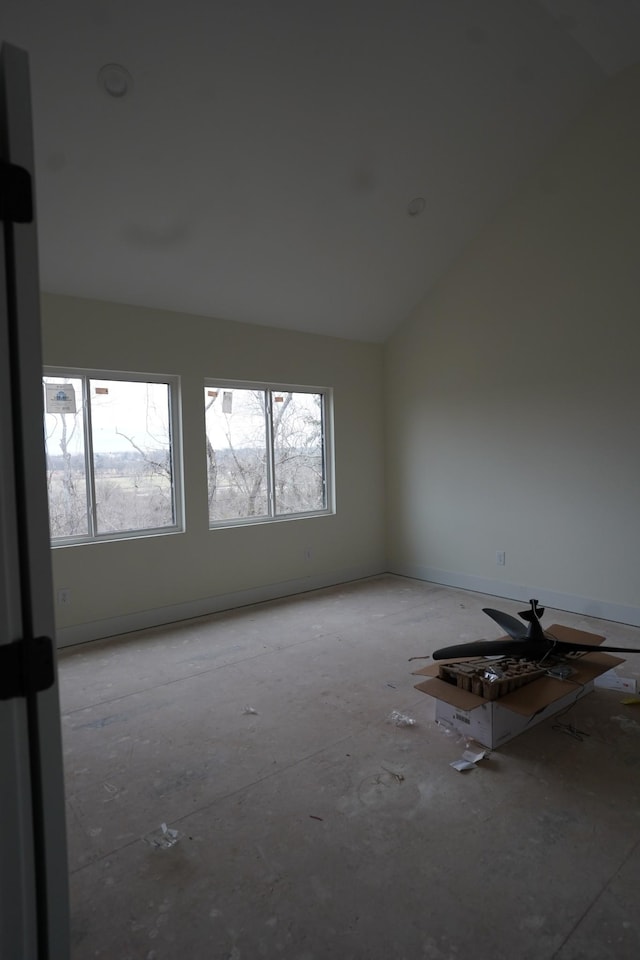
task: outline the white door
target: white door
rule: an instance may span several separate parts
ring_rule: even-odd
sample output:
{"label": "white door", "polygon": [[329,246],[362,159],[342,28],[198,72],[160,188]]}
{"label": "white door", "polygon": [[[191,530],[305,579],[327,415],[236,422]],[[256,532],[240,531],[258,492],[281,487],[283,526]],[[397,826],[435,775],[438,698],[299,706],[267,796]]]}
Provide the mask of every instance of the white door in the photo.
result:
{"label": "white door", "polygon": [[33,157],[28,59],[24,52],[4,43],[0,51],[0,436],[0,956],[4,960],[65,960],[69,957],[68,884],[60,716],[55,661],[53,602],[43,435],[42,382],[36,225],[32,210]]}

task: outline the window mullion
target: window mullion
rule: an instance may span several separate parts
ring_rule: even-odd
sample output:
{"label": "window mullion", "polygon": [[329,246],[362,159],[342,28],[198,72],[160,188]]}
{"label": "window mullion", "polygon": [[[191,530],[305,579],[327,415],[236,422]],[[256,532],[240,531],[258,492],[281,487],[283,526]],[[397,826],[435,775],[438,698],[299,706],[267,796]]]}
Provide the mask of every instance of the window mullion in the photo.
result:
{"label": "window mullion", "polygon": [[86,487],[87,493],[87,506],[90,530],[90,536],[94,538],[97,534],[97,513],[95,487],[92,424],[90,377],[83,376],[83,386],[85,414],[84,418],[85,438],[85,467],[87,479]]}
{"label": "window mullion", "polygon": [[172,512],[172,523],[175,524],[177,519],[179,501],[181,501],[182,493],[178,480],[176,467],[174,443],[178,433],[175,428],[176,406],[176,398],[173,397],[173,392],[170,387],[167,392],[168,415],[167,421],[169,448],[169,455],[168,460],[170,475]]}
{"label": "window mullion", "polygon": [[329,505],[329,500],[327,480],[327,475],[328,465],[327,458],[326,401],[326,397],[324,393],[321,396],[321,462],[322,478],[323,500],[323,509],[327,509]]}
{"label": "window mullion", "polygon": [[275,459],[274,446],[272,392],[271,390],[265,390],[266,433],[267,455],[267,476],[268,494],[269,516],[273,518],[276,514],[275,475]]}

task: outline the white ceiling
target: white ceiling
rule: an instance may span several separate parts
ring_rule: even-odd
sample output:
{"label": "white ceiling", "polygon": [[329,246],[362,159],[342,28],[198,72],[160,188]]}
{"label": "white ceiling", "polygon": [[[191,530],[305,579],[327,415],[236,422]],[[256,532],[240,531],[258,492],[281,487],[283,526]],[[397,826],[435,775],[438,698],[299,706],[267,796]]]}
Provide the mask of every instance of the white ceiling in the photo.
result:
{"label": "white ceiling", "polygon": [[[640,60],[640,0],[208,0],[1,0],[0,38],[29,51],[32,73],[42,285],[45,290],[374,341],[385,339],[547,152],[610,74]],[[134,79],[130,94],[111,98],[98,83],[99,68],[113,62],[124,65]],[[411,218],[406,207],[415,196],[426,200],[423,214]]]}

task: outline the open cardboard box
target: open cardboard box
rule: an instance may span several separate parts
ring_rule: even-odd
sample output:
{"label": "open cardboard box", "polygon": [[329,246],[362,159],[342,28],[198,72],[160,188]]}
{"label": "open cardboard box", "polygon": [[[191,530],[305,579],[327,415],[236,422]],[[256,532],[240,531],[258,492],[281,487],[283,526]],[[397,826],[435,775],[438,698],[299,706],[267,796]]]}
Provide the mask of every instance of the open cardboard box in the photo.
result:
{"label": "open cardboard box", "polygon": [[490,748],[501,746],[518,735],[570,706],[593,689],[595,678],[623,662],[623,658],[598,651],[597,646],[604,641],[605,637],[553,623],[546,631],[561,641],[572,641],[594,645],[594,651],[568,660],[575,673],[565,680],[549,676],[543,676],[497,700],[490,701],[438,678],[439,664],[453,661],[439,661],[414,672],[428,678],[415,685],[417,689],[436,699],[436,721]]}

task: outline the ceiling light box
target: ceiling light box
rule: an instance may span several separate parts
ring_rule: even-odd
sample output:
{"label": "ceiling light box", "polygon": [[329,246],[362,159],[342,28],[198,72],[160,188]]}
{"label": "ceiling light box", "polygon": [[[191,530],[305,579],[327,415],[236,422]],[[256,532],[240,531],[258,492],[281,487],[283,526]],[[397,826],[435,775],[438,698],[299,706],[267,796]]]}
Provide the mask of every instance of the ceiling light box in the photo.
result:
{"label": "ceiling light box", "polygon": [[[623,662],[623,658],[598,651],[597,646],[604,641],[605,637],[553,623],[549,630],[558,640],[593,645],[595,650],[567,660],[573,672],[565,680],[547,673],[497,699],[490,699],[446,681],[439,676],[442,661],[417,670],[413,675],[428,677],[414,686],[436,700],[436,722],[490,748],[502,746],[517,736],[566,709],[593,690],[595,679]],[[487,665],[496,664],[495,658],[487,659]]]}

